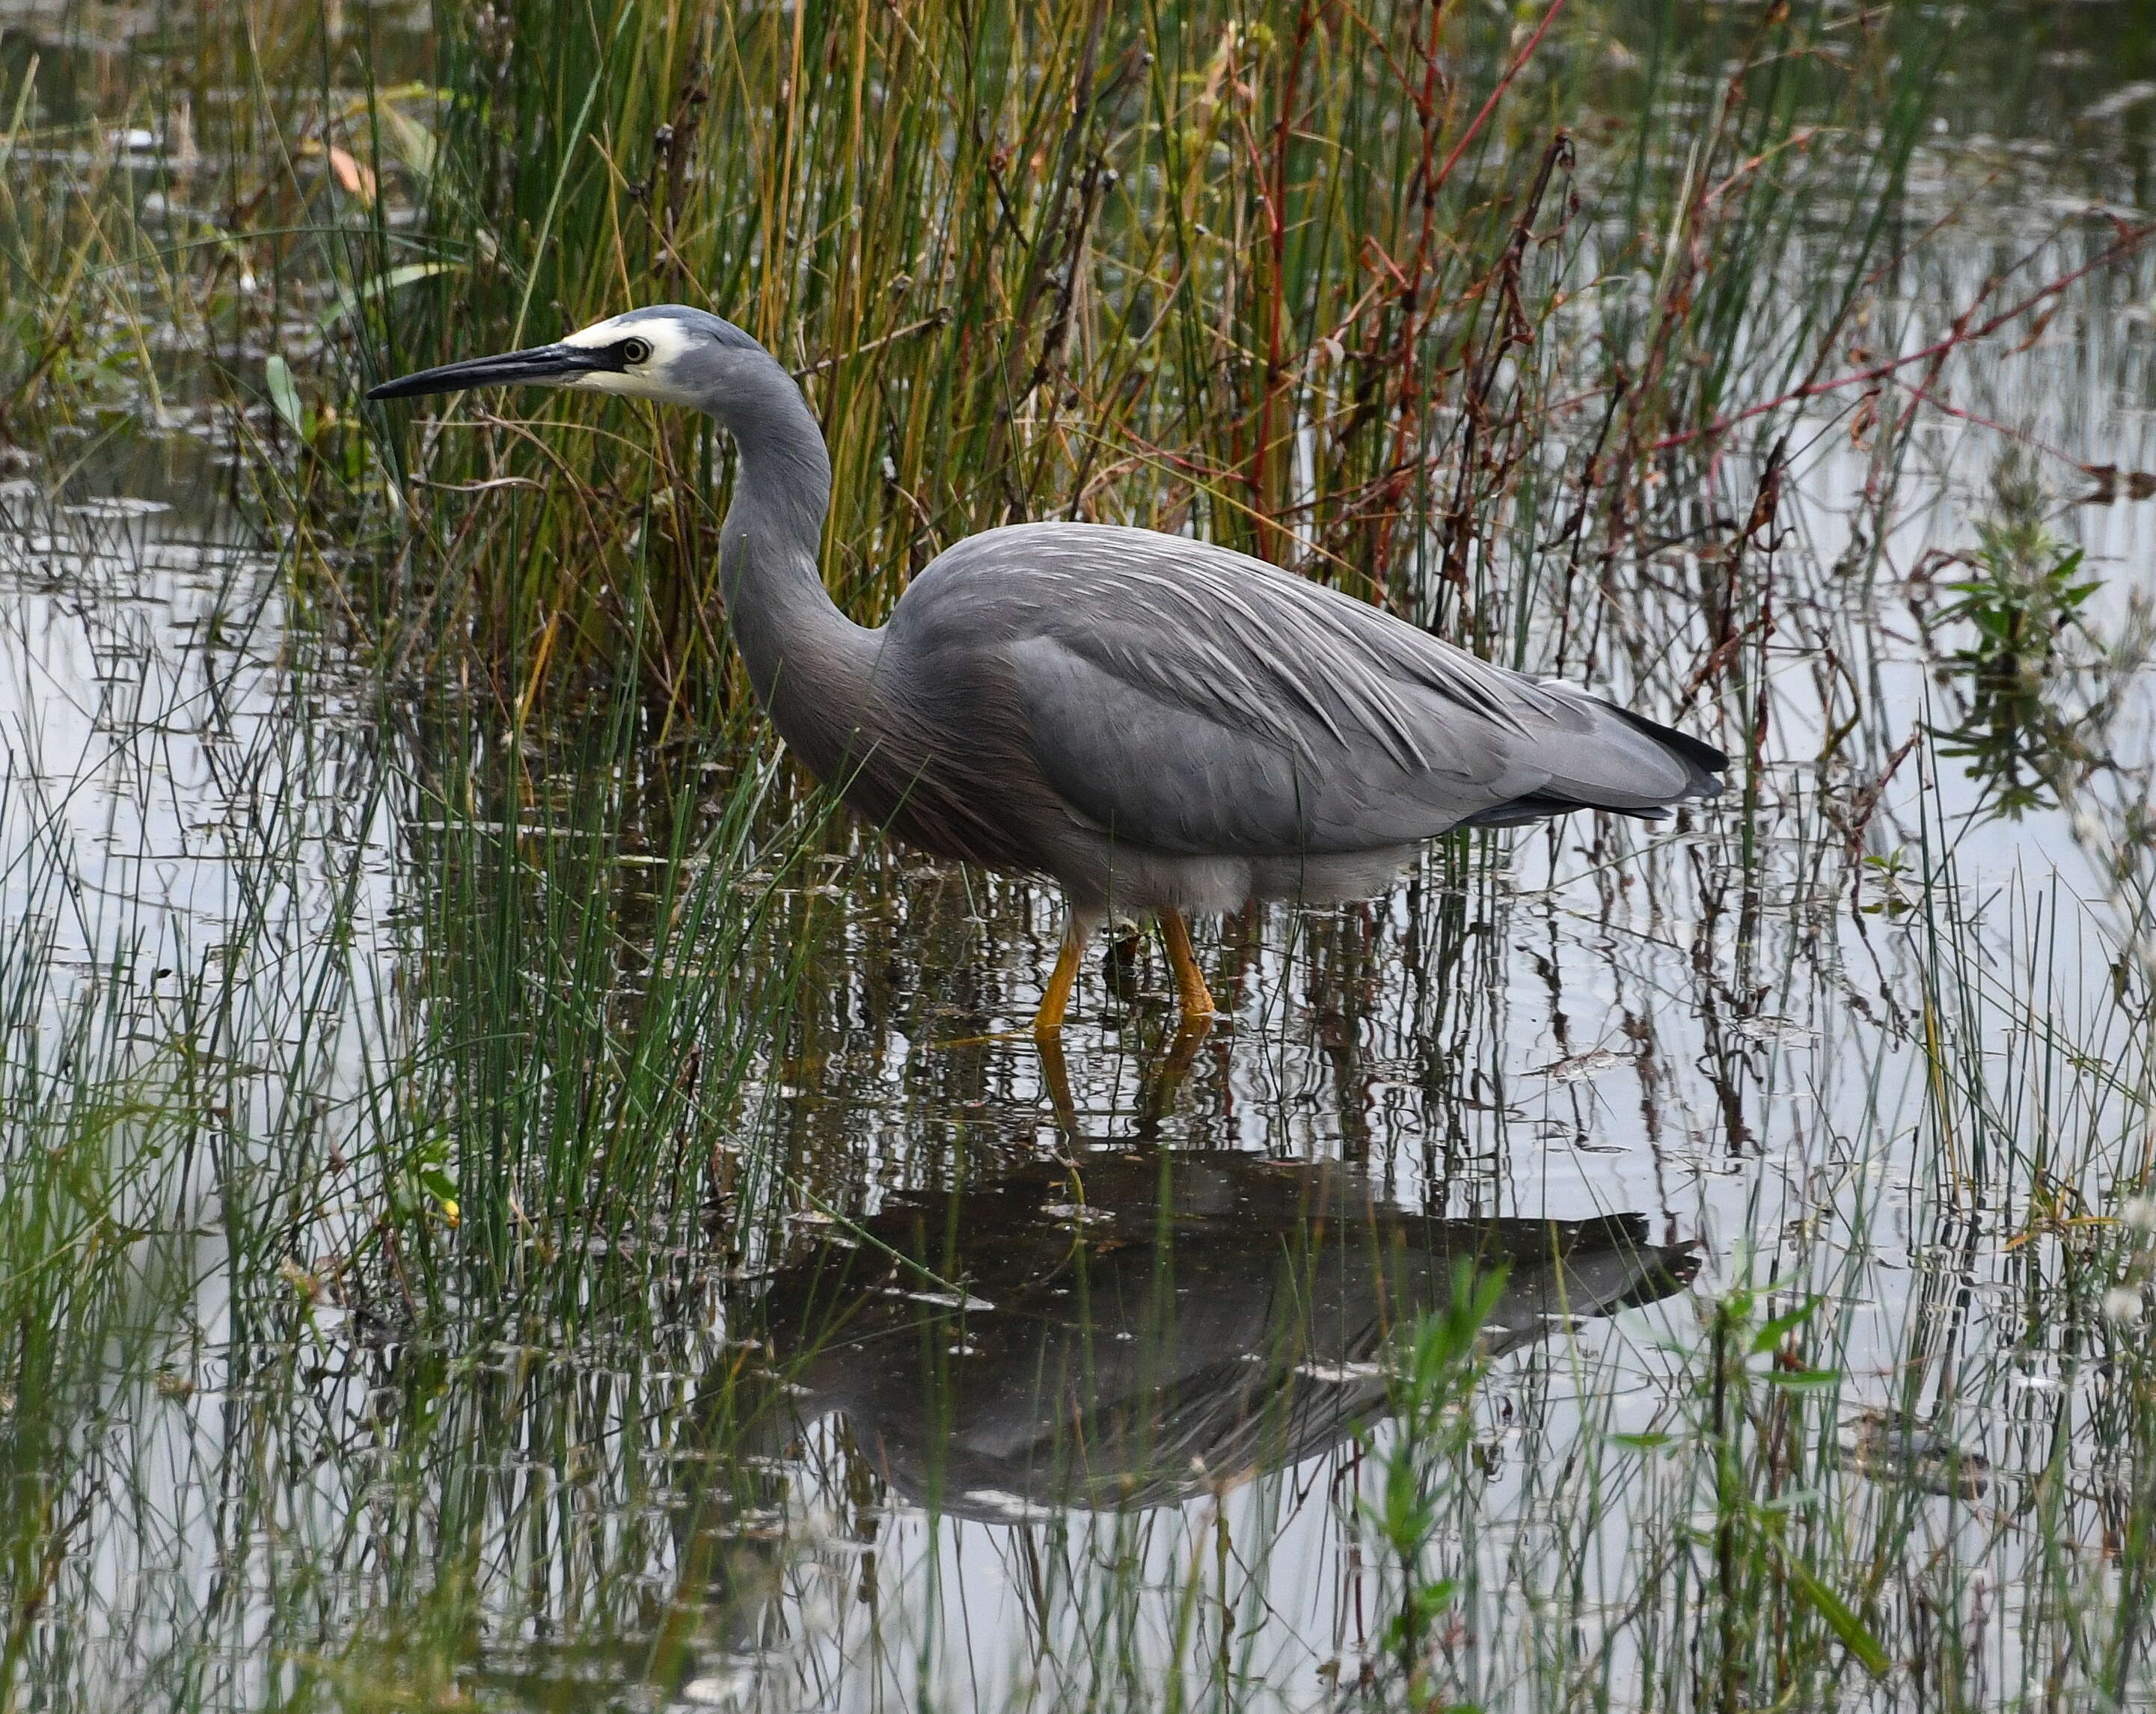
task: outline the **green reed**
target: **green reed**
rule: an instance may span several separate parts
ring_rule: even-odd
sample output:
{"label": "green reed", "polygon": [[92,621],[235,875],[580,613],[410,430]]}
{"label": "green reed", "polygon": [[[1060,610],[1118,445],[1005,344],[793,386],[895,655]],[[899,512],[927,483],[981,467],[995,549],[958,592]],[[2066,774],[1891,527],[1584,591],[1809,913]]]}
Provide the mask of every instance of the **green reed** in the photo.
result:
{"label": "green reed", "polygon": [[[1537,38],[1468,8],[1150,6],[693,10],[647,0],[565,12],[531,1],[453,27],[441,49],[439,100],[377,100],[376,166],[422,217],[357,243],[358,281],[435,270],[363,298],[357,377],[540,337],[636,302],[680,298],[730,313],[803,373],[834,454],[826,577],[843,604],[874,616],[943,545],[998,521],[1060,515],[1194,529],[1358,589],[1509,654],[1525,648],[1527,608],[1549,582],[1607,577],[1630,541],[1700,528],[1703,510],[1676,497],[1707,454],[1766,447],[1772,423],[1672,450],[1666,443],[1830,365],[1851,315],[1869,309],[1939,39],[1912,11],[1861,31],[1814,7],[1722,15],[1705,36],[1679,32],[1667,8],[1558,14]],[[418,530],[387,581],[353,574],[347,597],[384,629],[448,609],[506,682],[575,685],[628,659],[676,699],[725,672],[714,580],[717,450],[701,426],[596,401],[482,401],[517,427],[430,431],[393,453],[400,474],[483,491],[404,489]],[[1829,270],[1798,302],[1763,290],[1800,254]],[[1586,101],[1598,115],[1653,111],[1653,123],[1568,124]],[[409,167],[413,128],[429,136],[424,176]],[[1806,188],[1832,174],[1831,208]]]}
{"label": "green reed", "polygon": [[[752,1430],[778,1395],[757,1376],[742,1396],[638,1378],[647,1362],[725,1376],[738,1367],[708,1322],[763,1229],[767,1163],[739,1158],[746,1084],[783,1019],[812,931],[783,958],[760,952],[778,914],[811,908],[790,868],[805,827],[764,811],[770,772],[653,773],[640,760],[634,697],[557,742],[553,769],[536,745],[475,746],[456,703],[322,711],[354,687],[273,612],[285,567],[262,562],[218,597],[217,632],[270,637],[280,654],[131,654],[125,613],[105,621],[86,565],[84,624],[146,692],[109,735],[116,747],[198,728],[235,761],[237,793],[208,834],[221,912],[197,921],[156,894],[116,891],[69,807],[110,791],[126,826],[128,772],[13,752],[0,820],[10,859],[0,972],[6,1113],[0,1151],[0,1702],[57,1692],[174,1706],[387,1706],[448,1684],[496,1592],[451,1543],[496,1527],[503,1489],[475,1470],[533,1460],[605,1490],[587,1512],[618,1552],[608,1519]],[[96,1589],[110,1565],[214,1537],[234,1547],[223,1585],[153,1577],[110,1624]],[[685,1449],[617,1464],[613,1425],[656,1412]],[[378,1558],[367,1628],[336,1617],[335,1580]],[[228,1623],[242,1609],[272,1626],[270,1655],[240,1647]],[[647,1616],[634,1583],[598,1592],[626,1629]]]}

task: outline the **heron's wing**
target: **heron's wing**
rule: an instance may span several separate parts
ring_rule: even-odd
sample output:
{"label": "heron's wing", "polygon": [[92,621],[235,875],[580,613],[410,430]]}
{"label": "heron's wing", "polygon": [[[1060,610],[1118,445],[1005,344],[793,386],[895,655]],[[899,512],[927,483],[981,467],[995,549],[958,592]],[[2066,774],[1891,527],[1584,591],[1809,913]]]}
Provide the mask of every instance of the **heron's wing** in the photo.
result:
{"label": "heron's wing", "polygon": [[1004,641],[1039,762],[1050,783],[1077,810],[1119,837],[1164,849],[1219,854],[1290,855],[1365,851],[1428,837],[1464,822],[1519,820],[1587,806],[1640,813],[1717,789],[1717,752],[1566,686],[1538,684],[1449,645],[1368,605],[1225,549],[1152,532],[1080,526],[1041,526],[988,532],[953,552],[983,554],[976,574],[1025,586],[1024,616]]}

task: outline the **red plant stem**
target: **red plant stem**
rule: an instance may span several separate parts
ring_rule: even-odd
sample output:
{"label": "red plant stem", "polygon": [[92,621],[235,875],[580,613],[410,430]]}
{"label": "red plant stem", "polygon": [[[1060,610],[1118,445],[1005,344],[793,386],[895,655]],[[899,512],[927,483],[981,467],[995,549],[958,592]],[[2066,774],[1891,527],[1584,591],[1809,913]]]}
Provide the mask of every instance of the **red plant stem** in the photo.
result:
{"label": "red plant stem", "polygon": [[2096,259],[2056,280],[1973,329],[1959,330],[1917,351],[1830,379],[1812,382],[1739,412],[1719,418],[1707,425],[1666,436],[1653,443],[1649,451],[1659,451],[1721,433],[1789,403],[1884,378],[1899,369],[1943,355],[1963,345],[1983,339],[2088,276],[2133,253],[2156,234],[2156,223],[2133,228]]}
{"label": "red plant stem", "polygon": [[1471,123],[1458,139],[1438,169],[1430,189],[1432,192],[1444,183],[1463,152],[1490,119],[1505,90],[1529,61],[1568,0],[1553,0],[1548,12],[1496,84]]}
{"label": "red plant stem", "polygon": [[[1396,398],[1393,454],[1388,463],[1394,474],[1380,503],[1378,514],[1389,518],[1401,511],[1409,479],[1408,450],[1418,431],[1417,408],[1423,398],[1413,357],[1430,310],[1424,289],[1435,239],[1437,190],[1436,143],[1440,120],[1439,98],[1445,90],[1439,59],[1445,0],[1431,0],[1428,8],[1430,34],[1425,46],[1418,34],[1410,38],[1420,49],[1422,82],[1412,95],[1422,146],[1413,192],[1420,216],[1409,272],[1404,273],[1373,239],[1372,244],[1399,289],[1395,298],[1402,310],[1397,341],[1401,381]],[[1368,574],[1381,601],[1389,591],[1393,538],[1389,531],[1378,534]]]}
{"label": "red plant stem", "polygon": [[[1414,265],[1404,283],[1405,305],[1398,346],[1409,359],[1432,310],[1424,288],[1435,232],[1435,216],[1438,193],[1462,155],[1491,116],[1506,90],[1532,57],[1568,0],[1555,0],[1492,89],[1475,117],[1434,171],[1430,165],[1439,86],[1438,50],[1445,8],[1441,0],[1431,8],[1431,34],[1424,58],[1424,85],[1417,110],[1426,141],[1419,192],[1423,216]],[[1402,473],[1396,480],[1390,502],[1396,510],[1405,491],[1406,448],[1413,430],[1410,413],[1404,408],[1398,419],[1394,467]],[[1389,555],[1381,544],[1370,574],[1381,594],[1388,585]],[[1418,397],[1410,361],[1402,403],[1406,405]],[[1397,279],[1400,271],[1387,259]]]}
{"label": "red plant stem", "polygon": [[2081,469],[2082,462],[2066,451],[2032,434],[1954,405],[1928,389],[1921,382],[1897,380],[1893,383],[1910,393],[1914,401],[1927,404],[1948,415],[1997,433],[2010,439]]}
{"label": "red plant stem", "polygon": [[[1288,166],[1300,75],[1315,19],[1310,0],[1304,0],[1299,9],[1293,49],[1289,59],[1275,135],[1270,187],[1264,199],[1272,276],[1267,298],[1267,352],[1255,443],[1251,449],[1248,482],[1254,507],[1260,519],[1270,524],[1272,495],[1266,483],[1272,444],[1275,407],[1284,370],[1282,305],[1285,291],[1286,211]],[[1260,528],[1260,552],[1271,550],[1270,530]]]}

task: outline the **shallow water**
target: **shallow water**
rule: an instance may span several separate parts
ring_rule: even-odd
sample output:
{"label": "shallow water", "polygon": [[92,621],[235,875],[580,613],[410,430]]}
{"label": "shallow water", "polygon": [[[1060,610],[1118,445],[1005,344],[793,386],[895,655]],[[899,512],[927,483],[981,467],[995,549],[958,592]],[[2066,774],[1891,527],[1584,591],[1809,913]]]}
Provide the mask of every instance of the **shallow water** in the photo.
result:
{"label": "shallow water", "polygon": [[[1434,1696],[1496,1708],[1672,1702],[1687,1612],[1727,1588],[1714,1452],[1735,1373],[1760,1430],[1743,1475],[1752,1501],[1865,1595],[1859,1623],[1895,1660],[1959,1660],[1942,1706],[2007,1704],[2056,1665],[2060,1612],[2117,1603],[2122,1539],[2147,1509],[2122,1383],[2134,1323],[2101,1316],[2122,1195],[2149,1170],[2146,810],[2153,709],[2133,644],[2149,587],[2151,501],[2065,505],[2093,485],[2073,464],[2156,470],[2148,255],[2103,276],[2012,359],[1963,363],[1876,547],[1868,456],[1838,408],[1805,419],[1779,547],[1752,787],[1661,827],[1573,821],[1433,852],[1368,906],[1232,921],[1201,948],[1225,1016],[1201,1041],[1178,1040],[1157,951],[1090,963],[1060,1057],[1023,1034],[1056,943],[1052,897],[834,833],[783,873],[739,963],[778,968],[811,948],[783,1014],[706,1047],[738,1046],[707,1209],[599,1219],[559,1185],[486,1239],[513,1284],[459,1265],[450,1229],[459,1154],[410,1104],[465,1024],[430,1012],[433,975],[469,950],[441,926],[513,867],[543,911],[599,899],[618,987],[590,1001],[635,1016],[660,935],[637,878],[675,835],[600,781],[601,825],[563,807],[592,781],[542,779],[510,808],[447,788],[495,739],[383,701],[224,510],[123,456],[10,489],[0,550],[0,939],[13,1160],[65,1137],[77,1255],[131,1254],[45,1392],[10,1383],[12,1504],[64,1511],[49,1561],[11,1566],[8,1664],[27,1706],[971,1707],[1324,1705],[1402,1698],[1394,1622],[1409,1580],[1450,1585],[1415,1643]],[[1905,305],[1919,345],[2007,260],[2046,280],[2098,250],[2140,187],[2151,116],[2127,63],[2062,65],[2082,121],[1999,114],[1942,133],[1905,213],[1916,229],[1967,203]],[[1927,562],[2002,514],[2003,435],[2010,424],[2056,531],[2102,583],[2043,686],[2048,733],[1990,714],[1979,757],[1923,736],[1973,721],[1966,630],[1933,630],[1961,571]],[[1657,676],[1713,567],[1674,545],[1664,603],[1615,613],[1563,665],[1671,715],[1682,688]],[[1397,1337],[1468,1291],[1455,1261],[1511,1265],[1482,1320],[1487,1374],[1414,1368]],[[1412,1568],[1385,1542],[1388,1481],[1407,1468],[1430,1511]],[[552,1038],[509,1041],[503,1074],[572,1081]],[[1923,1681],[1843,1668],[1845,1702],[1900,1706]],[[360,1282],[385,1197],[421,1231]],[[1713,1340],[1816,1302],[1731,1368]],[[510,988],[559,977],[504,930]],[[1997,813],[2007,763],[2055,803]],[[1756,474],[1732,469],[1709,508],[1742,511]],[[719,927],[666,955],[737,958]],[[2052,774],[2063,731],[2087,754]]]}

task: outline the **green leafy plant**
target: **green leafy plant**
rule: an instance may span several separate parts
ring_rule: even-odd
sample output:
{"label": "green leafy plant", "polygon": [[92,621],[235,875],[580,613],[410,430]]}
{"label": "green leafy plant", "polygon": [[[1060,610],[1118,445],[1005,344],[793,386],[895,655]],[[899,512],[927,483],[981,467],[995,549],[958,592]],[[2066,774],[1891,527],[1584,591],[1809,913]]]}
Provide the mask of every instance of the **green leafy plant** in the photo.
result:
{"label": "green leafy plant", "polygon": [[1428,1560],[1447,1506],[1453,1498],[1456,1473],[1475,1431],[1468,1406],[1489,1365],[1483,1332],[1504,1292],[1506,1270],[1479,1270],[1471,1260],[1457,1264],[1445,1309],[1419,1318],[1399,1342],[1394,1399],[1398,1437],[1386,1460],[1377,1499],[1363,1503],[1363,1519],[1383,1547],[1397,1574],[1397,1606],[1383,1632],[1412,1707],[1431,1707],[1430,1633],[1455,1599],[1459,1585],[1453,1577],[1433,1574]]}
{"label": "green leafy plant", "polygon": [[1966,761],[1969,776],[1982,784],[1997,812],[2012,819],[2057,804],[2062,783],[2089,756],[2082,721],[2063,706],[2058,687],[2066,633],[2082,624],[2081,610],[2103,585],[2085,572],[2083,551],[2057,540],[2026,497],[2010,502],[2005,516],[1979,525],[1979,545],[1967,558],[1974,575],[1946,586],[1955,598],[1938,614],[1935,626],[1968,625],[1976,638],[1952,652],[1943,674],[1964,700],[1963,718],[1941,734],[1941,755]]}

